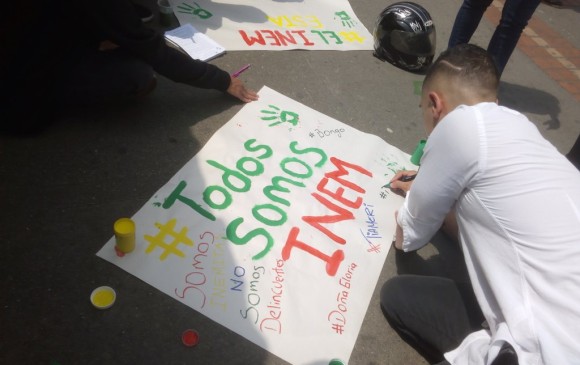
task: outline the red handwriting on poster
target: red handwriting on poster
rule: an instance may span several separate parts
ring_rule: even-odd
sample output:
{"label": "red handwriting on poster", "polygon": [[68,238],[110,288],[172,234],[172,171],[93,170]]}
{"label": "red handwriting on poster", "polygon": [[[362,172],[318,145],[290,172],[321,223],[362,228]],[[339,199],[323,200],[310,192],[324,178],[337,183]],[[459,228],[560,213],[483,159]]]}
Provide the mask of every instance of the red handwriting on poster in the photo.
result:
{"label": "red handwriting on poster", "polygon": [[239,29],[239,33],[245,43],[249,46],[280,46],[297,45],[311,47],[323,43],[327,45],[332,44],[339,45],[345,43],[364,43],[364,38],[354,31],[345,31],[337,32],[329,30],[320,31],[318,30],[288,30],[284,31],[274,30],[256,30],[251,33]]}
{"label": "red handwriting on poster", "polygon": [[280,334],[282,333],[282,324],[281,320],[282,312],[282,298],[284,290],[284,260],[277,260],[276,267],[272,268],[274,274],[270,284],[269,302],[267,306],[265,317],[260,322],[260,328],[261,332],[270,331]]}
{"label": "red handwriting on poster", "polygon": [[[322,224],[328,224],[337,223],[346,220],[353,220],[354,216],[351,210],[358,209],[362,204],[362,197],[358,196],[353,201],[344,196],[347,187],[350,193],[359,194],[363,195],[366,191],[358,185],[344,178],[350,175],[350,171],[354,171],[372,178],[372,173],[360,166],[343,161],[335,157],[329,159],[335,166],[337,170],[326,173],[324,178],[320,181],[317,187],[318,192],[313,192],[311,195],[321,204],[336,214],[331,214],[319,216],[303,216],[302,220],[323,233],[326,237],[339,244],[344,245],[346,240]],[[300,227],[293,227],[289,232],[286,243],[282,251],[282,258],[288,261],[294,248],[299,249],[325,262],[326,264],[326,271],[329,276],[334,276],[344,258],[344,252],[340,249],[336,249],[330,256],[324,253],[310,244],[308,244],[298,239],[300,231]],[[330,180],[332,180],[340,185],[336,190],[330,190],[325,188]],[[331,198],[341,205],[334,203],[319,193],[319,192]]]}
{"label": "red handwriting on poster", "polygon": [[202,308],[206,305],[207,296],[205,292],[204,287],[207,281],[206,269],[208,252],[210,250],[210,246],[214,244],[215,238],[213,234],[209,232],[204,232],[200,237],[201,241],[197,243],[196,250],[191,265],[193,268],[191,272],[187,273],[184,278],[185,286],[179,293],[176,287],[175,290],[175,295],[181,299],[185,299],[186,293],[190,293],[189,297],[198,299],[199,307]]}
{"label": "red handwriting on poster", "polygon": [[[200,235],[200,241],[197,243],[191,265],[193,269],[184,276],[184,287],[179,290],[175,288],[174,292],[176,296],[182,299],[187,298],[203,309],[208,302],[210,307],[226,311],[227,307],[227,284],[225,272],[225,248],[223,242],[215,242],[215,237],[213,233],[209,232],[205,232]],[[211,278],[210,282],[207,278]]]}
{"label": "red handwriting on poster", "polygon": [[254,34],[249,34],[243,30],[239,30],[241,37],[248,46],[259,45],[264,46],[266,45],[277,46],[298,45],[310,47],[316,45],[306,36],[306,30],[279,31],[265,30],[258,30],[254,31]]}
{"label": "red handwriting on poster", "polygon": [[358,266],[354,263],[351,263],[347,268],[347,272],[343,274],[339,280],[339,285],[343,287],[341,288],[337,295],[336,301],[337,303],[336,308],[329,313],[327,319],[331,324],[332,330],[341,335],[344,332],[347,320],[348,302],[349,295],[351,288],[351,282],[355,268]]}

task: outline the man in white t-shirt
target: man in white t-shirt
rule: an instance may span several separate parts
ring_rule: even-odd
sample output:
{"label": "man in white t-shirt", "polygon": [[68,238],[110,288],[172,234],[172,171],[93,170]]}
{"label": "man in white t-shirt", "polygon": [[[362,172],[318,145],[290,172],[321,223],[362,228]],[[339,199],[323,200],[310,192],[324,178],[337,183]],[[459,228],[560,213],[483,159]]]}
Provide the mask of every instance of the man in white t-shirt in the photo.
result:
{"label": "man in white t-shirt", "polygon": [[428,139],[416,178],[411,182],[399,181],[402,176],[416,174],[410,171],[399,172],[393,179],[390,187],[406,191],[406,199],[396,215],[397,232],[394,244],[397,249],[405,251],[417,250],[426,244],[445,222],[457,222],[459,237],[472,286],[455,282],[444,277],[400,275],[386,282],[381,293],[381,306],[388,321],[394,329],[432,363],[477,365],[482,364],[580,364],[580,172],[542,136],[534,125],[523,114],[497,105],[498,76],[496,68],[486,51],[474,45],[460,45],[443,52],[428,71],[423,86],[421,104]]}

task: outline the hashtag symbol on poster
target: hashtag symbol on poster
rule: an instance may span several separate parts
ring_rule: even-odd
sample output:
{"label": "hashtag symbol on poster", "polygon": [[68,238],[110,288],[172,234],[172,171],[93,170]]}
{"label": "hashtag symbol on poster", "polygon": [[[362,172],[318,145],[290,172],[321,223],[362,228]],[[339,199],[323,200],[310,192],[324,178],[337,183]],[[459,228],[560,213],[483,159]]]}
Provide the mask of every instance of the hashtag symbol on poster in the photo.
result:
{"label": "hashtag symbol on poster", "polygon": [[[172,254],[182,258],[186,255],[178,249],[178,245],[182,244],[190,246],[194,246],[194,242],[187,237],[188,228],[184,227],[178,232],[175,231],[175,226],[177,221],[175,218],[170,220],[164,225],[159,223],[155,223],[155,226],[159,229],[159,233],[155,236],[145,235],[144,237],[149,243],[149,245],[145,251],[148,254],[152,252],[157,248],[163,249],[163,251],[159,258],[163,262],[168,256]],[[170,243],[166,243],[166,237],[169,236],[173,239]]]}
{"label": "hashtag symbol on poster", "polygon": [[344,326],[339,324],[334,324],[333,323],[332,328],[337,334],[342,334],[344,331]]}
{"label": "hashtag symbol on poster", "polygon": [[334,19],[339,19],[344,27],[352,28],[356,25],[356,21],[355,21],[350,17],[346,11],[341,11],[339,12],[335,12],[335,16],[336,15]]}
{"label": "hashtag symbol on poster", "polygon": [[369,252],[380,253],[381,246],[380,244],[376,245],[372,243],[369,240],[369,244],[370,248],[366,251]]}

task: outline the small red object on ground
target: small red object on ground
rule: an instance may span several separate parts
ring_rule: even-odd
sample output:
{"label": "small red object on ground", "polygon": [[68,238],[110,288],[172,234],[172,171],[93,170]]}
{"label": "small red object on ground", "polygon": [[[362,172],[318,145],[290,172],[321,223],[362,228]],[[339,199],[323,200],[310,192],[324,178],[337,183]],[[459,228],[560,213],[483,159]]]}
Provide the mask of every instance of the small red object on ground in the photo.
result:
{"label": "small red object on ground", "polygon": [[199,335],[197,331],[190,329],[187,330],[182,333],[182,341],[185,346],[192,347],[197,345],[199,341]]}

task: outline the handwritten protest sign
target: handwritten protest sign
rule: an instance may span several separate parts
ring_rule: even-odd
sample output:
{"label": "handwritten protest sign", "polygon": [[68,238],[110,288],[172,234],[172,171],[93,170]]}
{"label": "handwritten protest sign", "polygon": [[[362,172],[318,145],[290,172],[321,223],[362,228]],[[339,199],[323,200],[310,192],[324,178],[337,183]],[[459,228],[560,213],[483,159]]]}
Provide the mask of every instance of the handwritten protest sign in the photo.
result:
{"label": "handwritten protest sign", "polygon": [[300,1],[284,0],[238,0],[231,3],[208,0],[170,0],[174,12],[181,25],[189,23],[222,45],[228,50],[282,50],[297,49],[320,50],[373,50],[373,37],[356,16],[348,0],[304,0]]}
{"label": "handwritten protest sign", "polygon": [[394,212],[402,202],[402,198],[392,193],[385,185],[399,169],[411,168],[409,156],[373,135],[366,134],[265,87],[260,92],[260,100],[247,104],[209,140],[202,150],[169,180],[133,217],[137,227],[136,250],[121,257],[115,250],[113,237],[97,254],[170,296],[293,364],[327,364],[331,358],[349,359],[392,240],[394,229]]}

